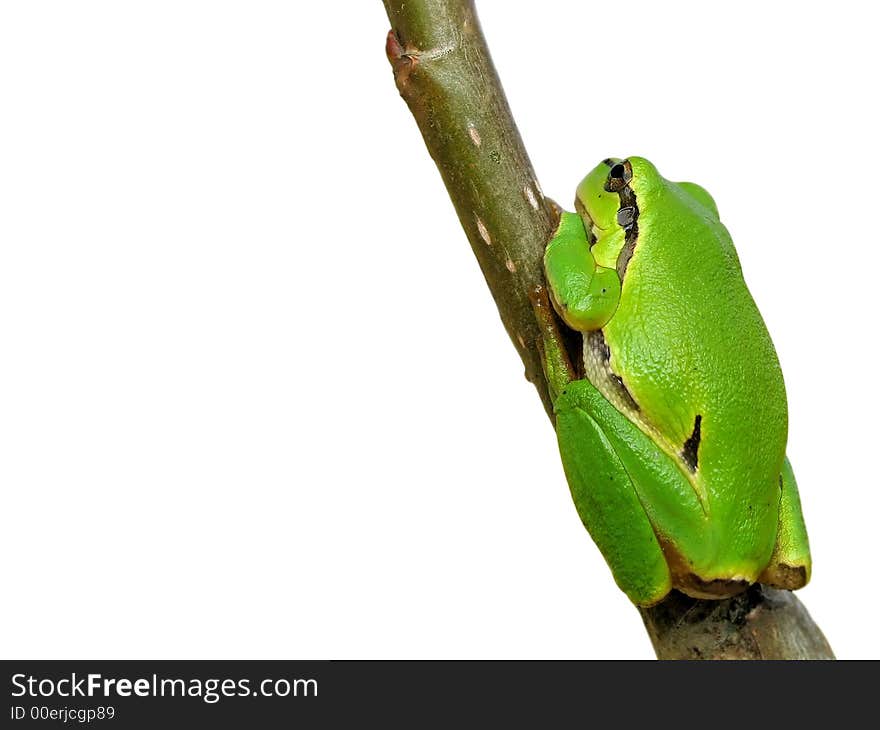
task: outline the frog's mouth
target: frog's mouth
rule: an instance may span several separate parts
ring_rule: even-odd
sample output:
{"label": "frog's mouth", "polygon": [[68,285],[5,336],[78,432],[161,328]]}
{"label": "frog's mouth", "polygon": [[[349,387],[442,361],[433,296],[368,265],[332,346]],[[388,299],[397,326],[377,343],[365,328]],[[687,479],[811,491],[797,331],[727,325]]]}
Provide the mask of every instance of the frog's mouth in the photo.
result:
{"label": "frog's mouth", "polygon": [[582,220],[590,248],[596,243],[598,236],[597,231],[605,230],[597,226],[589,214],[586,208],[579,198],[575,198],[575,210]]}

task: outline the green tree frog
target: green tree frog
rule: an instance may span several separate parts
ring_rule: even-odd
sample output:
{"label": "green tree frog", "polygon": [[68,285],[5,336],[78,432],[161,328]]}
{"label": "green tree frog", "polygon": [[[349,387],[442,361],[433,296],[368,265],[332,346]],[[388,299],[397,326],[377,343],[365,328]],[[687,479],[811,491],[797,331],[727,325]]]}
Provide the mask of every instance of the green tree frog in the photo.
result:
{"label": "green tree frog", "polygon": [[[635,157],[605,160],[586,176],[577,189],[574,213],[564,212],[543,256],[549,295],[537,293],[534,304],[544,333],[541,341],[563,466],[578,513],[608,563],[616,582],[635,604],[646,606],[659,602],[673,587],[699,599],[732,596],[756,581],[793,590],[808,582],[812,565],[796,482],[786,455],[787,403],[781,370],[771,338],[744,281],[738,256],[711,195],[697,184],[668,182],[648,160]],[[570,356],[550,305],[567,326],[581,334],[576,357]]]}

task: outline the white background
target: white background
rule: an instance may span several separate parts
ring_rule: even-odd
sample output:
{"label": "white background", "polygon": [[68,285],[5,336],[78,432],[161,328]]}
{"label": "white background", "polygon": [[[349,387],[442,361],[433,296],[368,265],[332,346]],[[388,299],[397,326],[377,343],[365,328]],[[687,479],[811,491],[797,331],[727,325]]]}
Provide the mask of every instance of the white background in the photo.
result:
{"label": "white background", "polygon": [[[438,174],[396,89],[383,50],[388,24],[381,3],[175,2],[3,2],[0,18],[0,482],[2,490],[0,644],[4,658],[652,657],[638,614],[616,587],[572,507],[549,424],[503,329]],[[748,282],[774,338],[787,380],[791,419],[789,452],[798,476],[814,554],[814,581],[799,594],[841,657],[876,657],[878,479],[876,475],[878,203],[875,21],[867,3],[667,3],[503,2],[480,2],[483,27],[544,192],[569,206],[580,177],[604,156],[645,155],[669,178],[699,181],[713,193],[737,245]]]}

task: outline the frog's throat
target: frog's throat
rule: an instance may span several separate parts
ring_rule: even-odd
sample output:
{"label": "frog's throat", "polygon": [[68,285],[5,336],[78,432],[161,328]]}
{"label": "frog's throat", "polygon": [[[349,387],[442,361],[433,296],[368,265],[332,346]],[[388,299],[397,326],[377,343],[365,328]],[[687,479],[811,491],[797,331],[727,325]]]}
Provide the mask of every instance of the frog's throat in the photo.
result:
{"label": "frog's throat", "polygon": [[708,516],[709,508],[708,494],[698,465],[699,429],[700,417],[696,422],[694,432],[687,442],[696,441],[695,445],[687,443],[683,447],[672,443],[646,416],[635,399],[621,376],[614,372],[611,366],[611,353],[602,329],[583,333],[583,361],[584,375],[602,395],[608,401],[671,457],[694,490],[704,515]]}

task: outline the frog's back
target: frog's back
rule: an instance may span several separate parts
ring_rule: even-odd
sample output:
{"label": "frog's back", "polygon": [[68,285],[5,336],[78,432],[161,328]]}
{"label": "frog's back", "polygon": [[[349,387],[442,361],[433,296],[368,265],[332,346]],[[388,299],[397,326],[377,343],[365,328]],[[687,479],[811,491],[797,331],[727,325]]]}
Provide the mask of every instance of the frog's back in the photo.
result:
{"label": "frog's back", "polygon": [[649,192],[637,219],[638,237],[625,270],[619,310],[601,333],[608,349],[610,370],[619,376],[635,407],[631,412],[640,426],[660,434],[662,442],[694,486],[707,526],[699,546],[681,550],[702,564],[693,566],[699,574],[754,580],[767,563],[773,549],[778,520],[779,480],[787,436],[787,410],[784,386],[777,356],[762,318],[744,282],[739,262],[729,234],[714,212],[677,184],[665,182]]}

